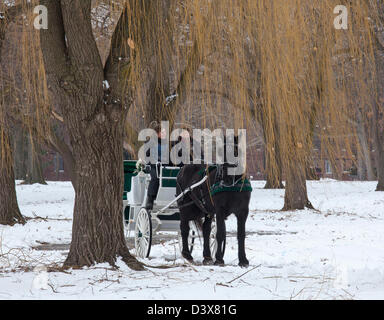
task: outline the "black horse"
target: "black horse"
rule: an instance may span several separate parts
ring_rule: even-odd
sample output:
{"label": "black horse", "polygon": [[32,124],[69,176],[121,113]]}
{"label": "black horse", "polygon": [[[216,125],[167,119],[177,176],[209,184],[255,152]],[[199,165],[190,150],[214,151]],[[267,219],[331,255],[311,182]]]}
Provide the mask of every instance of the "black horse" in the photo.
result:
{"label": "black horse", "polygon": [[182,240],[182,256],[192,263],[193,258],[188,247],[189,225],[189,221],[196,221],[197,225],[201,225],[204,239],[203,264],[207,265],[213,263],[210,248],[209,241],[212,219],[216,214],[217,232],[216,236],[218,245],[214,265],[224,265],[223,254],[223,246],[225,243],[226,233],[225,220],[232,213],[236,215],[237,219],[237,228],[238,250],[239,266],[244,267],[249,267],[249,262],[246,257],[245,248],[245,226],[249,211],[249,205],[252,189],[248,181],[242,176],[238,176],[228,175],[228,168],[232,166],[226,163],[221,165],[187,165],[182,168],[177,178],[177,196],[187,189],[191,186],[200,181],[207,175],[207,179],[203,184],[189,192],[182,198],[178,202],[180,213],[180,224]]}

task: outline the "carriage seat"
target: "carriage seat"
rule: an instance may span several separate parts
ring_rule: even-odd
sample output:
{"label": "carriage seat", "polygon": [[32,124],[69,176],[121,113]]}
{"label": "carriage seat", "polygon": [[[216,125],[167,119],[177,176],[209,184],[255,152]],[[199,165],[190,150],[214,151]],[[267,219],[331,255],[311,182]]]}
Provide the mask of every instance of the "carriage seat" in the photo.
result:
{"label": "carriage seat", "polygon": [[176,194],[176,182],[177,176],[181,168],[179,167],[174,167],[162,166],[160,170],[160,177],[159,175],[160,183],[159,189],[156,200],[156,205],[161,206],[166,205],[175,198]]}
{"label": "carriage seat", "polygon": [[141,205],[143,201],[145,192],[145,178],[139,176],[137,171],[136,166],[137,161],[133,160],[125,160],[124,163],[124,187],[123,200],[127,200],[130,205],[135,205],[133,204]]}

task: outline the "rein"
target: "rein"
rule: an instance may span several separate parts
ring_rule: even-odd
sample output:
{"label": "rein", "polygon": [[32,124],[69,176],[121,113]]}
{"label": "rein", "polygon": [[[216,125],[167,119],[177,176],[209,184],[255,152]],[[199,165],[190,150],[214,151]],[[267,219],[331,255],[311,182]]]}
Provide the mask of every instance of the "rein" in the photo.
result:
{"label": "rein", "polygon": [[[199,172],[203,179],[206,177],[207,188],[208,192],[203,193],[200,185],[199,188],[200,192],[200,197],[199,199],[191,192],[192,201],[186,203],[179,206],[179,208],[182,208],[190,206],[194,204],[200,208],[203,212],[209,216],[213,215],[207,211],[205,207],[205,200],[209,194],[209,196],[213,207],[215,207],[212,196],[218,192],[211,189],[215,188],[219,188],[215,190],[218,190],[227,188],[229,189],[237,187],[241,181],[243,181],[242,186],[240,189],[241,193],[242,189],[246,182],[249,183],[246,178],[242,176],[236,180],[234,175],[232,178],[232,184],[226,184],[224,179],[225,169],[224,165],[210,165],[212,166],[207,166],[207,168]],[[213,185],[211,187],[209,176],[211,172],[216,169]],[[182,190],[181,185],[177,182],[178,185],[181,191]],[[248,184],[246,188],[249,188]],[[247,189],[246,191],[252,191]],[[230,191],[236,191],[235,189]]]}

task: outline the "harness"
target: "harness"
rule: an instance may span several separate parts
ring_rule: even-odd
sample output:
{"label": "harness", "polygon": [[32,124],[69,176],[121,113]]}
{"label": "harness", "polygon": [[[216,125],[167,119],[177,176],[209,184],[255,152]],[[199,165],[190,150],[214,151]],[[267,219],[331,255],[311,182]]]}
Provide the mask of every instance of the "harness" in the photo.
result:
{"label": "harness", "polygon": [[210,189],[211,195],[214,195],[218,193],[225,192],[252,192],[252,187],[250,181],[247,179],[240,178],[231,185],[227,185],[223,182],[225,181],[220,181],[214,184]]}
{"label": "harness", "polygon": [[[189,189],[192,201],[189,202],[178,207],[186,207],[195,204],[204,214],[210,218],[212,218],[214,213],[208,211],[206,207],[207,206],[206,199],[208,195],[214,208],[212,196],[224,192],[252,192],[252,187],[250,181],[242,176],[236,180],[236,176],[232,176],[232,182],[229,176],[225,176],[225,169],[224,165],[212,165],[203,169],[198,172],[201,178],[206,180],[208,187],[208,191],[204,195],[203,189],[201,184],[197,187],[193,189]],[[214,180],[214,184],[211,186],[208,178],[210,173],[216,169],[216,172]],[[182,190],[181,186],[179,185],[180,189]],[[198,196],[196,193],[199,193],[199,198]]]}

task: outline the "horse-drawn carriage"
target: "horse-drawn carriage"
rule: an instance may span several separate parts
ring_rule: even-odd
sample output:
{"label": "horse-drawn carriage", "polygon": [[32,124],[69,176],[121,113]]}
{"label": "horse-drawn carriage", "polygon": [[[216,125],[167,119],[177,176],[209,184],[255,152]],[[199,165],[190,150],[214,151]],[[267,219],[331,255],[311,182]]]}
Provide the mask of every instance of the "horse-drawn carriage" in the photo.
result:
{"label": "horse-drawn carriage", "polygon": [[[164,166],[159,163],[156,167],[159,180],[159,189],[152,210],[147,210],[145,204],[147,196],[148,186],[151,178],[148,170],[137,161],[124,161],[124,184],[123,207],[123,219],[126,237],[130,237],[132,230],[133,232],[136,254],[139,258],[147,258],[150,253],[153,236],[158,232],[168,231],[173,232],[178,232],[179,236],[179,243],[181,243],[180,230],[180,213],[177,204],[177,200],[181,198],[183,194],[176,196],[176,179],[181,167]],[[188,242],[190,251],[192,251],[197,239],[199,238],[199,229],[195,223],[191,221]],[[217,248],[215,223],[213,221],[210,237],[210,246],[213,256]],[[204,182],[202,178],[200,184]]]}

